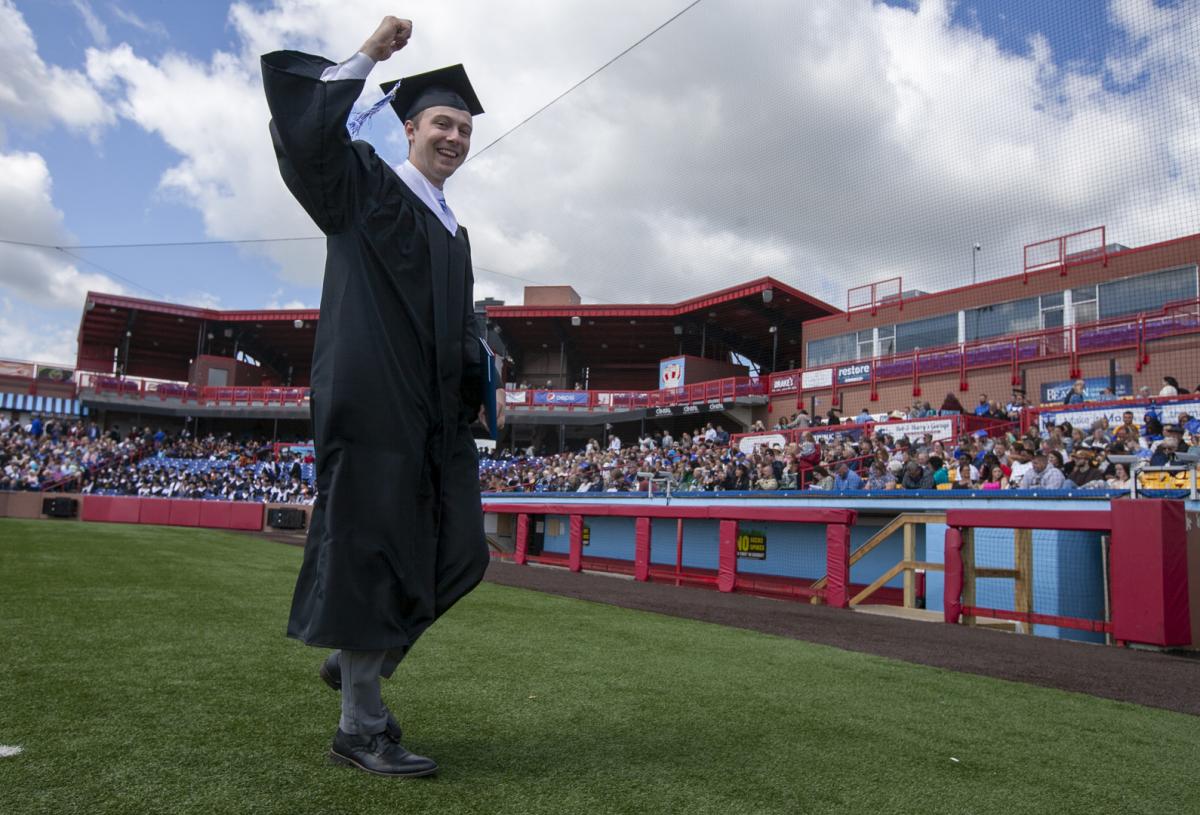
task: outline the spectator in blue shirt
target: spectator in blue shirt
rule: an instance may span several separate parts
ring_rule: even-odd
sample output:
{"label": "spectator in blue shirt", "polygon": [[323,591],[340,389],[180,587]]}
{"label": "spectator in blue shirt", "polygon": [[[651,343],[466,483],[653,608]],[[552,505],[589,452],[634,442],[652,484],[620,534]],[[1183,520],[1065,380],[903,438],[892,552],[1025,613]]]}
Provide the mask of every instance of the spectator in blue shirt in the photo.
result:
{"label": "spectator in blue shirt", "polygon": [[1080,404],[1086,402],[1086,394],[1085,392],[1086,384],[1084,380],[1080,379],[1075,381],[1071,389],[1066,396],[1063,403],[1069,405],[1074,404]]}
{"label": "spectator in blue shirt", "polygon": [[1190,434],[1200,434],[1200,419],[1192,418],[1187,412],[1180,412],[1177,418],[1177,424],[1185,431]]}
{"label": "spectator in blue shirt", "polygon": [[983,416],[988,414],[990,410],[989,400],[987,394],[980,394],[979,403],[974,410],[974,414],[978,416]]}
{"label": "spectator in blue shirt", "polygon": [[857,490],[862,489],[863,481],[862,477],[856,472],[850,468],[847,462],[841,462],[834,477],[834,489],[839,491],[844,490]]}

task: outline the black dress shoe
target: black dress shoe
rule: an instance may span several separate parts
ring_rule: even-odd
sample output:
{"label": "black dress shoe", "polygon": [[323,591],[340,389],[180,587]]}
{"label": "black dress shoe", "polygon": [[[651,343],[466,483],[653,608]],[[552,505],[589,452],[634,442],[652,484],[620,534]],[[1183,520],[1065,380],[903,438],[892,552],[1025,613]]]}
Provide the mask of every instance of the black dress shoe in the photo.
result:
{"label": "black dress shoe", "polygon": [[[340,692],[342,686],[339,654],[340,656],[340,651],[334,651],[321,663],[318,672],[320,678],[334,691]],[[399,743],[403,737],[402,729],[392,714],[388,711],[386,726],[386,731],[391,738]]]}
{"label": "black dress shoe", "polygon": [[373,774],[398,777],[420,777],[435,774],[439,768],[432,759],[414,754],[390,737],[386,731],[367,736],[347,734],[339,728],[333,740],[330,756],[334,763],[352,766]]}
{"label": "black dress shoe", "polygon": [[321,663],[318,673],[320,678],[333,690],[340,692],[341,688],[340,651],[334,651]]}

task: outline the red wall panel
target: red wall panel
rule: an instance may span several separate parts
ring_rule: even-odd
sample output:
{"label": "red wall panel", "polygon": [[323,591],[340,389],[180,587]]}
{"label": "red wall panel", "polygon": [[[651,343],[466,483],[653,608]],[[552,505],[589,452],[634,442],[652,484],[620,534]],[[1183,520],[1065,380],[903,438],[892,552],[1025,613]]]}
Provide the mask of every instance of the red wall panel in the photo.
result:
{"label": "red wall panel", "polygon": [[183,526],[195,526],[199,525],[200,505],[203,501],[184,499],[172,499],[169,518],[170,525]]}
{"label": "red wall panel", "polygon": [[1112,538],[1110,560],[1110,582],[1114,639],[1162,646],[1186,646],[1192,643],[1191,616],[1188,593],[1187,538],[1184,506],[1181,501],[1141,499],[1135,501],[1112,501]]}
{"label": "red wall panel", "polygon": [[230,528],[241,530],[262,530],[264,526],[264,505],[260,503],[240,502],[233,502],[230,517]]}
{"label": "red wall panel", "polygon": [[199,506],[198,525],[202,527],[224,529],[230,528],[233,501],[201,501]]}
{"label": "red wall panel", "polygon": [[162,498],[141,498],[139,502],[139,512],[138,523],[166,525],[170,524],[170,512],[171,500]]}

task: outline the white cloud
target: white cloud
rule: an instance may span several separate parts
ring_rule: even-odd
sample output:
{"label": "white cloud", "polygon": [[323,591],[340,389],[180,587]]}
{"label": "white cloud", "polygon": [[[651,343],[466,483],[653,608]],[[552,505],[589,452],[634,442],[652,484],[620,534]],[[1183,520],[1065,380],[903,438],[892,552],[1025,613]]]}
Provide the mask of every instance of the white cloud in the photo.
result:
{"label": "white cloud", "polygon": [[199,290],[193,290],[180,297],[171,297],[165,298],[169,301],[206,309],[221,309],[221,297],[210,292]]}
{"label": "white cloud", "polygon": [[72,4],[80,14],[87,29],[95,44],[100,47],[107,47],[109,43],[109,37],[106,25],[97,15],[87,0],[72,0]]}
{"label": "white cloud", "polygon": [[145,20],[133,11],[122,7],[113,2],[110,6],[112,14],[119,20],[128,25],[145,33],[161,38],[167,38],[169,34],[164,24],[159,21],[149,21]]}
{"label": "white cloud", "polygon": [[[481,156],[484,146],[684,5],[660,0],[623,5],[521,1],[503,4],[413,2],[414,38],[373,80],[463,60],[489,113],[477,120],[474,157],[447,187],[452,205],[470,229],[478,266],[578,288],[610,301],[675,300],[769,273],[836,304],[847,286],[902,274],[907,288],[938,289],[962,282],[976,241],[982,242],[981,277],[1019,272],[1022,244],[1105,222],[1111,239],[1138,245],[1194,229],[1200,150],[1195,134],[1198,15],[1194,1],[1162,8],[1150,0],[1119,0],[1110,7],[1113,23],[1128,32],[1129,48],[1111,58],[1105,77],[1060,65],[1044,38],[1034,37],[1026,54],[1007,52],[977,29],[950,25],[950,0],[925,0],[913,11],[870,2],[763,0],[731,14],[720,4],[701,4]],[[353,52],[392,4],[375,0],[278,0],[268,5],[235,2],[228,13],[237,48],[201,63],[173,53],[153,61],[124,46],[89,54],[87,75],[104,88],[121,115],[159,136],[181,156],[162,178],[162,188],[201,213],[209,236],[227,238],[312,234],[312,226],[282,187],[268,143],[256,55],[279,48],[299,48],[341,59]],[[286,281],[311,285],[321,278],[320,244],[281,244],[270,250]],[[520,289],[510,277],[478,274],[477,296]],[[368,137],[393,156],[395,124],[376,123]]]}
{"label": "white cloud", "polygon": [[278,288],[272,294],[263,308],[270,310],[286,310],[309,309],[316,308],[316,305],[308,305],[304,301],[297,299],[284,299],[284,288]]}
{"label": "white cloud", "polygon": [[[93,288],[121,294],[125,289],[105,275],[79,271],[66,254],[42,248],[0,243],[0,291],[37,307],[81,310],[85,292]],[[45,160],[38,153],[0,153],[0,223],[4,224],[5,235],[28,243],[52,246],[70,244],[70,237],[63,224],[63,214],[53,204],[51,179]]]}
{"label": "white cloud", "polygon": [[95,135],[100,128],[115,121],[115,117],[81,73],[47,65],[38,54],[37,45],[31,30],[11,0],[0,0],[0,64],[5,68],[0,74],[0,120],[28,124],[43,125],[58,121],[73,130]]}
{"label": "white cloud", "polygon": [[31,313],[29,309],[6,296],[0,299],[0,355],[7,359],[73,366],[76,358],[76,341],[75,328],[70,324],[57,321],[40,312]]}

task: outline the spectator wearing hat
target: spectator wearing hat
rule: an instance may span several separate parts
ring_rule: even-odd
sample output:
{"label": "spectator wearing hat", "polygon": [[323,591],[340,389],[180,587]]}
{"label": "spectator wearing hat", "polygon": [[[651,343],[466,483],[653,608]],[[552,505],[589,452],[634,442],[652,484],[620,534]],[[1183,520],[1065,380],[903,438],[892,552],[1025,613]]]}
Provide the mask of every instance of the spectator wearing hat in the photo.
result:
{"label": "spectator wearing hat", "polygon": [[1074,462],[1068,479],[1077,487],[1083,487],[1087,485],[1094,485],[1094,482],[1100,482],[1100,487],[1104,486],[1105,473],[1095,465],[1095,456],[1091,449],[1081,447],[1075,450],[1072,456]]}

